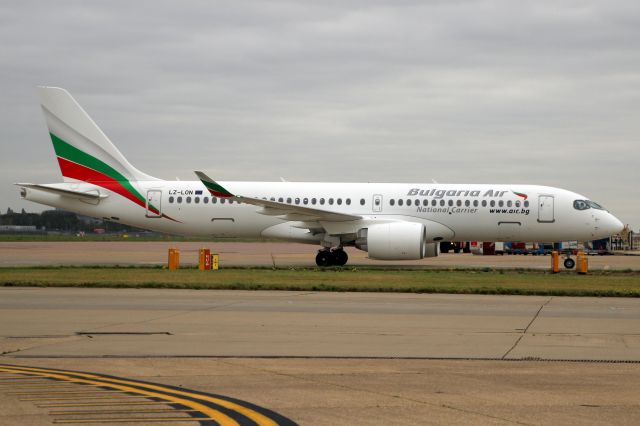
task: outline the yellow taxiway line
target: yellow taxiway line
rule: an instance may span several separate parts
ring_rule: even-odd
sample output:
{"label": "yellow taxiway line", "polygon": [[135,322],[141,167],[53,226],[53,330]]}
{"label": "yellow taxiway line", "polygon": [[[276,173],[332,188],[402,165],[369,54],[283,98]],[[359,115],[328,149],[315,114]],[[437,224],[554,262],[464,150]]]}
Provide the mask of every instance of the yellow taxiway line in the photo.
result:
{"label": "yellow taxiway line", "polygon": [[[244,424],[256,424],[262,426],[275,426],[296,424],[287,419],[280,417],[284,423],[280,423],[268,416],[269,410],[257,411],[260,407],[242,405],[242,401],[234,401],[211,395],[149,383],[89,373],[0,364],[0,373],[10,374],[0,384],[8,386],[3,390],[13,390],[10,394],[18,396],[21,401],[33,401],[40,408],[69,407],[109,407],[143,405],[177,405],[176,409],[168,408],[159,408],[143,410],[66,411],[49,412],[54,416],[72,412],[88,418],[78,419],[56,419],[54,423],[94,423],[139,422],[211,421],[221,426],[240,426]],[[172,417],[92,418],[96,416],[111,414],[160,414],[171,412],[189,414],[198,414],[202,416]],[[55,388],[59,384],[76,384],[82,386],[91,386],[90,390],[84,391],[77,389],[72,390]],[[134,401],[138,398],[147,398],[147,401]],[[26,379],[40,380],[33,383]],[[47,384],[45,380],[52,381]]]}

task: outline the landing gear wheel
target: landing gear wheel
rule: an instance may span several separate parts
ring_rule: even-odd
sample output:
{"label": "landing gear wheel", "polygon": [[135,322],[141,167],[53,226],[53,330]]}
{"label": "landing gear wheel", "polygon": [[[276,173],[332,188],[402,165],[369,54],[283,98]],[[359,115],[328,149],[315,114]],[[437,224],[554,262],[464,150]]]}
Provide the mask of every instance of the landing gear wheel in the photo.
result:
{"label": "landing gear wheel", "polygon": [[333,253],[328,250],[320,250],[316,256],[316,262],[317,266],[322,267],[326,267],[331,266],[333,265],[335,261],[335,257]]}
{"label": "landing gear wheel", "polygon": [[346,252],[342,249],[336,249],[332,251],[332,253],[334,257],[334,265],[339,266],[343,266],[347,263],[348,259],[348,256]]}
{"label": "landing gear wheel", "polygon": [[567,269],[573,269],[575,266],[575,262],[574,260],[570,258],[566,258],[564,261],[564,267]]}

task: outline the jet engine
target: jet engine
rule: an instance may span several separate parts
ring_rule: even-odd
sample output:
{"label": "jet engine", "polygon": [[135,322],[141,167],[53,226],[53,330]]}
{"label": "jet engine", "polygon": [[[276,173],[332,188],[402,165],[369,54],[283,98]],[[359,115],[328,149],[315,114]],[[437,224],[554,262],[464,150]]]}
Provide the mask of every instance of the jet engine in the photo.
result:
{"label": "jet engine", "polygon": [[358,230],[358,237],[356,241],[356,247],[369,253],[369,257],[373,259],[384,260],[415,260],[424,258],[437,256],[438,252],[437,243],[426,243],[426,229],[423,224],[412,222],[393,222],[391,223],[377,224]]}
{"label": "jet engine", "polygon": [[428,258],[433,257],[437,257],[439,254],[440,243],[426,243],[425,246],[425,250],[424,257]]}

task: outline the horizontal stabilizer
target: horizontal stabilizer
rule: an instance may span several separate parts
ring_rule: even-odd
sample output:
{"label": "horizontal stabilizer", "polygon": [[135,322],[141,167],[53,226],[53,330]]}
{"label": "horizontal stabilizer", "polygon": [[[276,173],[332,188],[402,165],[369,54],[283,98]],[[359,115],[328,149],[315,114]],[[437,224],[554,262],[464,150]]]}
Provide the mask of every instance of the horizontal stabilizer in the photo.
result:
{"label": "horizontal stabilizer", "polygon": [[74,198],[78,198],[90,200],[96,200],[108,197],[108,194],[101,194],[95,190],[93,190],[90,192],[84,192],[61,188],[48,185],[27,183],[17,183],[14,185],[26,188],[30,188],[52,193],[57,194],[63,196]]}

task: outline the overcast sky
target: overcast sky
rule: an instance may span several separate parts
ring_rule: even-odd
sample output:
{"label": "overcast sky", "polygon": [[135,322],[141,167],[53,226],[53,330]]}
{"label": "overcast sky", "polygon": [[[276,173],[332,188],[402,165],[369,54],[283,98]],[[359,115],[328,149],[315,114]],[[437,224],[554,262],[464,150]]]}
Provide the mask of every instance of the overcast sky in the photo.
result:
{"label": "overcast sky", "polygon": [[61,179],[34,89],[37,84],[66,87],[133,164],[148,174],[167,179],[194,180],[193,170],[201,169],[218,180],[264,180],[339,181],[523,183],[558,186],[588,195],[638,230],[640,218],[640,1],[309,1],[35,1],[20,1],[0,4],[0,125],[3,133],[0,161],[0,207],[41,211],[40,205],[21,201],[13,182],[55,182]]}

